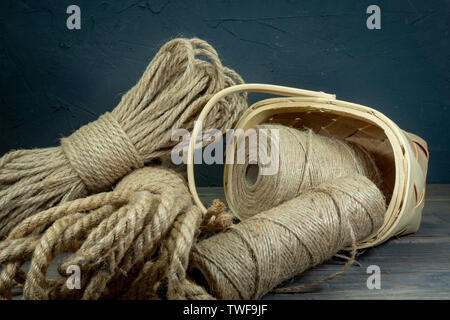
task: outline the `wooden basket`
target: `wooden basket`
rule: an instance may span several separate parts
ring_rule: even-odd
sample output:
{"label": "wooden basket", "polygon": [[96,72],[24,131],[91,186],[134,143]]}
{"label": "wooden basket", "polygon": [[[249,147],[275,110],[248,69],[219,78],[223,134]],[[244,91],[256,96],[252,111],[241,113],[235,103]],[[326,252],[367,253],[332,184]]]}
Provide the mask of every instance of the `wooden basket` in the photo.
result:
{"label": "wooden basket", "polygon": [[[273,122],[302,129],[309,128],[320,134],[342,138],[361,144],[373,154],[382,176],[382,189],[388,203],[384,223],[377,233],[358,244],[358,248],[365,248],[380,244],[392,237],[413,233],[418,230],[424,205],[426,173],[429,155],[426,142],[419,137],[400,129],[394,122],[378,111],[365,106],[338,100],[332,95],[324,93],[285,87],[261,84],[244,84],[227,88],[216,94],[207,104],[201,113],[192,133],[188,155],[188,163],[187,167],[189,187],[195,202],[205,213],[206,211],[197,194],[194,177],[193,156],[196,138],[202,122],[215,103],[228,94],[239,92],[262,92],[285,96],[286,97],[268,99],[257,102],[246,110],[234,128],[246,130],[260,124]],[[226,164],[224,172],[224,189],[228,204],[235,215],[234,208],[230,206],[233,195],[229,187],[231,176],[230,164]]]}

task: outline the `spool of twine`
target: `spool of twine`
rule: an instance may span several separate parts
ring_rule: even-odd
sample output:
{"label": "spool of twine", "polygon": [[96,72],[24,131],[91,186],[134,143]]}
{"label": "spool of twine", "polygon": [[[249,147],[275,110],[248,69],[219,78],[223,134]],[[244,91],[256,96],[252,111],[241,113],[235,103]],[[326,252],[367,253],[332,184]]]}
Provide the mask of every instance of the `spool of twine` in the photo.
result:
{"label": "spool of twine", "polygon": [[382,194],[373,182],[358,173],[323,183],[278,206],[253,216],[223,232],[198,243],[193,250],[190,267],[191,273],[198,282],[206,284],[210,293],[220,299],[258,299],[282,282],[330,258],[340,250],[365,238],[377,230],[382,224],[385,211],[385,202]]}
{"label": "spool of twine", "polygon": [[[88,194],[111,190],[112,185],[133,169],[142,167],[161,157],[167,156],[176,142],[171,140],[172,129],[184,128],[189,130],[193,128],[194,121],[206,103],[214,94],[227,87],[244,82],[242,78],[234,71],[222,65],[216,51],[206,42],[199,39],[174,39],[163,46],[149,64],[138,83],[124,95],[116,108],[110,113],[106,113],[97,120],[82,127],[67,138],[61,139],[61,146],[41,149],[11,151],[0,159],[0,239],[5,238],[15,226],[26,218],[36,213],[64,202],[84,197]],[[225,129],[231,127],[239,114],[245,106],[245,96],[230,95],[219,102],[204,123],[204,127]]]}
{"label": "spool of twine", "polygon": [[[380,178],[380,173],[368,151],[358,144],[336,138],[326,137],[316,134],[311,130],[304,131],[276,124],[264,124],[256,127],[257,143],[268,139],[267,146],[272,146],[271,139],[275,139],[271,132],[276,132],[278,136],[278,143],[279,165],[277,174],[264,175],[260,173],[261,165],[252,161],[249,155],[251,148],[245,150],[246,154],[244,163],[238,163],[232,164],[230,169],[232,177],[228,183],[230,183],[231,194],[230,201],[235,213],[242,219],[246,219],[260,212],[267,210],[296,196],[309,189],[329,180],[353,174],[359,174],[367,177],[378,185]],[[269,162],[265,167],[272,166]],[[260,140],[261,133],[264,139]]]}

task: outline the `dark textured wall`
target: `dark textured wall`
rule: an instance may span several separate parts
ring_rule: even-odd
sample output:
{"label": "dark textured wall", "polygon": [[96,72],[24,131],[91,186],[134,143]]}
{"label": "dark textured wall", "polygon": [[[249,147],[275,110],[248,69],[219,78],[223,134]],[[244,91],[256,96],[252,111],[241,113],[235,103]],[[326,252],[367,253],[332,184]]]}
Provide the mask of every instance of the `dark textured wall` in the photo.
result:
{"label": "dark textured wall", "polygon": [[[52,146],[62,137],[114,107],[122,96],[137,80],[159,47],[170,38],[180,36],[205,38],[218,50],[224,63],[238,71],[247,82],[262,82],[336,93],[338,98],[363,104],[379,109],[404,129],[418,134],[428,141],[431,155],[428,179],[430,183],[450,183],[449,114],[450,96],[449,35],[450,1],[225,1],[92,1],[0,0],[0,154],[10,149]],[[381,7],[382,30],[366,29],[366,7],[375,3]],[[221,185],[221,166],[201,168],[199,185]],[[81,30],[67,30],[66,25],[66,9],[71,3],[81,7]]]}

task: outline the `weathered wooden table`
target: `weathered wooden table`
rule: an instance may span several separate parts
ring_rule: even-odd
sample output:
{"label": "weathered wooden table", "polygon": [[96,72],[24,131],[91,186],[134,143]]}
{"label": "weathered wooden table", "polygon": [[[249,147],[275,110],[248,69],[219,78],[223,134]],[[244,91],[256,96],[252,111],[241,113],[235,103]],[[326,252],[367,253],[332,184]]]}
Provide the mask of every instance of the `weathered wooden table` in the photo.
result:
{"label": "weathered wooden table", "polygon": [[[341,276],[317,287],[305,289],[300,293],[290,294],[267,294],[263,299],[450,299],[450,185],[427,185],[426,202],[421,227],[417,233],[391,240],[377,247],[365,250],[358,255],[358,261],[362,266],[352,266]],[[289,285],[308,283],[319,280],[339,270],[346,261],[333,259],[306,272],[292,281]],[[379,267],[381,272],[381,289],[368,289],[367,284],[368,277],[372,275],[367,273],[367,266],[375,265]],[[214,199],[218,198],[224,201],[224,196],[222,188],[199,188],[199,194],[205,204],[209,204]],[[48,272],[48,278],[59,278],[55,267],[64,259],[62,255],[55,259]],[[18,291],[15,299],[21,298]]]}
{"label": "weathered wooden table", "polygon": [[[393,239],[377,247],[365,250],[358,255],[357,260],[362,266],[352,266],[341,276],[317,287],[305,289],[300,293],[290,294],[267,294],[263,299],[450,299],[450,185],[439,185],[435,184],[427,186],[426,200],[420,229],[417,233]],[[292,281],[289,285],[308,283],[319,280],[341,269],[345,261],[343,260],[333,259],[306,272]],[[373,273],[367,273],[367,269],[371,264],[380,267],[381,281],[381,289],[368,289],[367,280]],[[200,196],[206,204],[216,198],[224,200],[223,188],[199,188]]]}

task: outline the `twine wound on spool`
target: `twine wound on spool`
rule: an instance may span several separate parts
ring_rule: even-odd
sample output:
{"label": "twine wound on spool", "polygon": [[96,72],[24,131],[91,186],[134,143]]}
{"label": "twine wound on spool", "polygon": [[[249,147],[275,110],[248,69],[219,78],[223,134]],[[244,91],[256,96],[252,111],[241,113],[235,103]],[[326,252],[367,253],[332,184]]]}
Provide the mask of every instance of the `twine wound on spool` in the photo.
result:
{"label": "twine wound on spool", "polygon": [[[163,46],[149,64],[138,83],[124,95],[116,108],[110,113],[106,113],[97,120],[83,127],[67,138],[61,140],[61,147],[13,151],[0,158],[0,239],[5,238],[16,225],[33,214],[64,202],[84,197],[89,194],[109,190],[115,182],[133,169],[140,168],[158,158],[167,156],[175,142],[170,140],[172,129],[192,129],[197,115],[210,98],[220,90],[243,81],[237,73],[221,64],[216,51],[207,43],[199,39],[174,39]],[[245,95],[231,95],[218,103],[203,125],[208,128],[230,128],[245,105]]]}
{"label": "twine wound on spool", "polygon": [[377,187],[366,177],[355,174],[321,184],[278,206],[253,216],[224,232],[211,237],[197,244],[192,254],[191,273],[202,283],[206,283],[210,293],[220,299],[258,299],[282,282],[330,258],[340,250],[362,240],[377,230],[382,224],[385,211],[384,197]]}
{"label": "twine wound on spool", "polygon": [[[243,220],[253,215],[271,208],[302,193],[310,188],[332,179],[352,174],[360,174],[365,176],[376,183],[380,181],[380,174],[371,155],[360,145],[340,139],[321,136],[312,132],[312,130],[301,131],[297,129],[275,124],[264,124],[256,127],[256,135],[264,134],[264,138],[274,139],[270,132],[275,131],[278,136],[278,161],[279,165],[277,174],[269,175],[260,175],[260,165],[251,162],[249,156],[250,148],[246,150],[245,163],[231,164],[231,172],[232,176],[229,180],[231,193],[230,201],[234,212]],[[267,147],[273,144],[267,141]],[[271,166],[270,162],[264,166]],[[258,145],[253,147],[258,150]]]}

